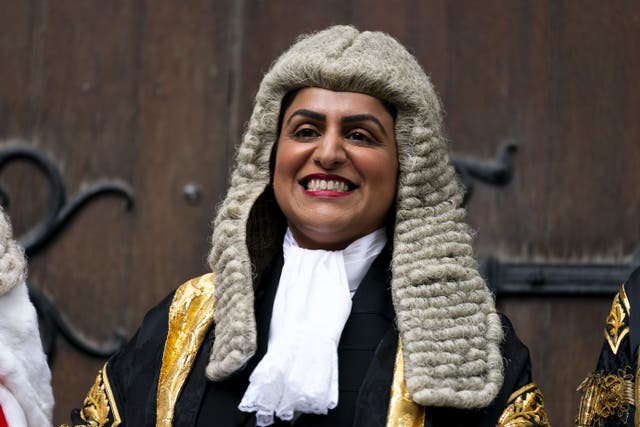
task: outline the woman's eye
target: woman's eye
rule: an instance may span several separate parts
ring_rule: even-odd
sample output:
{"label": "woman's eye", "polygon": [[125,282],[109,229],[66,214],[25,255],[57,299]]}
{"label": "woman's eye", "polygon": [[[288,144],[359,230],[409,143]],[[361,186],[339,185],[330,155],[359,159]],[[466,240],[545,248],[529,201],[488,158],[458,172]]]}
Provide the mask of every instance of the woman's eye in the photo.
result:
{"label": "woman's eye", "polygon": [[298,139],[311,139],[316,137],[319,135],[317,131],[315,129],[311,128],[301,128],[303,129],[299,129],[294,132],[293,136]]}
{"label": "woman's eye", "polygon": [[377,141],[367,134],[363,132],[357,131],[352,131],[354,132],[350,132],[347,136],[348,139],[356,141],[360,143],[369,144],[378,144]]}

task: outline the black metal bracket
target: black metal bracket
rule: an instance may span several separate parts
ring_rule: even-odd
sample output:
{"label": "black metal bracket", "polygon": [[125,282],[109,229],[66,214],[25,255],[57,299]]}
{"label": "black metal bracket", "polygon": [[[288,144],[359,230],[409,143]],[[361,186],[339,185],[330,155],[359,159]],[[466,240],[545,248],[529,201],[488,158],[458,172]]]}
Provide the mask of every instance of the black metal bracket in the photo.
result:
{"label": "black metal bracket", "polygon": [[510,183],[514,173],[514,160],[518,145],[513,142],[508,142],[501,147],[493,160],[489,161],[485,161],[473,160],[457,156],[452,156],[451,161],[459,176],[465,190],[463,205],[467,205],[473,194],[474,188],[474,180],[482,182],[495,187],[503,187]]}
{"label": "black metal bracket", "polygon": [[562,296],[585,297],[611,296],[618,292],[622,283],[628,278],[631,273],[640,263],[640,249],[631,258],[629,263],[541,263],[506,262],[491,258],[482,259],[480,263],[480,271],[489,286],[497,297],[522,296]]}
{"label": "black metal bracket", "polygon": [[[81,210],[91,202],[103,196],[111,195],[124,199],[126,209],[131,211],[134,201],[133,192],[129,186],[121,182],[107,181],[93,184],[68,201],[63,180],[58,168],[51,160],[34,148],[26,146],[12,146],[0,147],[0,172],[12,161],[26,161],[42,171],[47,179],[50,195],[49,207],[43,219],[17,239],[23,247],[27,256],[32,258],[47,246],[55,241],[60,232],[64,230]],[[124,343],[126,335],[122,330],[115,331],[113,339],[105,343],[99,343],[87,337],[69,322],[56,306],[52,299],[31,283],[28,283],[29,295],[39,316],[43,339],[43,344],[50,363],[54,361],[57,337],[59,334],[70,344],[78,350],[92,356],[107,357],[116,352]],[[0,202],[4,208],[11,202],[8,194],[0,185]]]}

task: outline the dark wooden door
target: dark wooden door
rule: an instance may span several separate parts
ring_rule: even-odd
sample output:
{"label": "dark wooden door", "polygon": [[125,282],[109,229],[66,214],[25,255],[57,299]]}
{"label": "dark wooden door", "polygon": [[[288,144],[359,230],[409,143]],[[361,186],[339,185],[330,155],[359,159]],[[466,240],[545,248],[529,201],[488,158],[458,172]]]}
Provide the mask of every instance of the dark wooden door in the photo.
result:
{"label": "dark wooden door", "polygon": [[[60,169],[69,199],[97,183],[114,180],[131,189],[136,205],[128,212],[119,196],[102,197],[87,205],[54,240],[30,260],[30,282],[49,295],[77,330],[99,342],[109,342],[117,331],[132,335],[145,312],[186,278],[205,272],[211,219],[224,191],[233,153],[249,115],[256,88],[268,65],[298,34],[339,23],[389,32],[410,48],[427,71],[442,98],[452,150],[459,155],[490,159],[505,140],[519,144],[513,181],[502,189],[477,185],[469,209],[470,222],[478,229],[477,253],[503,260],[593,263],[627,261],[640,242],[640,78],[640,3],[581,1],[386,1],[330,0],[311,8],[307,2],[209,0],[173,2],[128,1],[6,0],[0,8],[0,147],[17,146],[38,150]],[[606,297],[508,297],[498,301],[533,354],[535,379],[546,394],[548,412],[554,425],[571,425],[577,409],[576,386],[594,365],[610,300]],[[28,231],[46,214],[51,196],[45,176],[28,161],[15,161],[3,168],[0,182],[10,198],[9,211],[18,234]],[[57,404],[54,422],[61,423],[71,407],[79,405],[104,360],[84,355],[60,339],[53,367],[53,383]]]}

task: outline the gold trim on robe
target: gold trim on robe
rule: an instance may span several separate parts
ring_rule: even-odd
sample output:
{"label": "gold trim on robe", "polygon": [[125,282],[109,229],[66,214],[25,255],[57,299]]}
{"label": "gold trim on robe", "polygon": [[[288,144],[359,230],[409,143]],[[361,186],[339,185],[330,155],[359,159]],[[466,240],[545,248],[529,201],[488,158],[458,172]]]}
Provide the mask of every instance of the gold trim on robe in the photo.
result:
{"label": "gold trim on robe", "polygon": [[[82,409],[80,411],[80,417],[87,424],[77,425],[73,427],[118,427],[121,423],[121,419],[107,375],[107,363],[105,363],[102,370],[99,371],[95,381],[84,400]],[[68,427],[68,424],[63,424],[59,427]]]}
{"label": "gold trim on robe", "polygon": [[636,427],[640,426],[640,410],[637,408],[640,408],[640,369],[637,368],[640,367],[640,352],[639,350],[636,368],[634,389],[634,405],[636,409],[634,415],[634,426]]}
{"label": "gold trim on robe", "polygon": [[393,379],[387,417],[386,427],[423,427],[425,420],[425,407],[414,402],[411,398],[406,386],[404,375],[404,364],[401,339],[398,340],[398,348],[396,354]]}
{"label": "gold trim on robe", "polygon": [[210,273],[191,280],[179,287],[174,296],[169,312],[167,339],[165,343],[158,385],[157,398],[156,427],[172,427],[176,402],[201,346],[212,323],[215,305],[213,275]]}
{"label": "gold trim on robe", "polygon": [[626,293],[625,285],[624,282],[621,286],[620,295],[621,300],[628,314],[629,313],[630,315],[631,308],[629,300]]}
{"label": "gold trim on robe", "polygon": [[[640,367],[640,352],[638,352],[638,357],[636,365],[635,381],[633,387],[633,404],[635,408],[634,415],[634,426],[636,427],[640,426],[640,410],[637,409],[640,407],[640,369],[637,368]],[[628,313],[630,319],[631,313],[631,307],[626,293],[625,284],[623,283],[620,293],[622,301]],[[632,353],[635,349],[632,348]]]}
{"label": "gold trim on robe", "polygon": [[606,320],[606,326],[604,331],[604,335],[613,353],[617,354],[621,343],[624,338],[629,332],[628,322],[626,320],[630,314],[630,305],[623,284],[620,290],[613,299],[611,310]]}
{"label": "gold trim on robe", "polygon": [[550,425],[544,406],[544,401],[542,393],[534,383],[530,383],[512,393],[508,399],[507,404],[498,421],[497,427],[549,427]]}
{"label": "gold trim on robe", "polygon": [[626,422],[631,406],[635,406],[635,390],[633,378],[631,374],[620,372],[618,375],[597,373],[592,374],[583,381],[578,388],[582,395],[576,420],[576,425],[580,427],[589,427],[594,426],[606,419],[614,417]]}
{"label": "gold trim on robe", "polygon": [[110,383],[108,378],[107,369],[107,363],[105,364],[102,371],[102,376],[104,383],[104,388],[107,395],[108,399],[111,404],[112,415],[114,420],[111,427],[118,427],[121,423],[121,419],[119,413]]}

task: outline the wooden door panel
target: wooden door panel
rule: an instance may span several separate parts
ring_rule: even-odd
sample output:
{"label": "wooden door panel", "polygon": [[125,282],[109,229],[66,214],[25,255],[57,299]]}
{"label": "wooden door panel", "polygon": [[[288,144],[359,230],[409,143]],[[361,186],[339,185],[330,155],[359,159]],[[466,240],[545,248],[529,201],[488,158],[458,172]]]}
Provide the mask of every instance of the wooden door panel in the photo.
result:
{"label": "wooden door panel", "polygon": [[[513,181],[503,189],[477,184],[469,209],[469,220],[477,230],[477,254],[517,262],[627,262],[640,241],[640,126],[635,119],[640,108],[639,4],[560,1],[520,2],[498,1],[330,1],[314,8],[303,2],[209,0],[162,4],[147,2],[8,1],[0,15],[0,144],[19,143],[39,149],[60,167],[69,197],[101,179],[119,179],[134,191],[135,208],[127,212],[118,198],[102,198],[84,210],[56,242],[30,261],[30,279],[52,297],[80,330],[99,341],[108,340],[119,327],[130,337],[147,310],[185,278],[205,272],[212,216],[225,191],[235,147],[239,143],[260,79],[276,56],[299,34],[342,22],[389,32],[409,47],[430,75],[442,99],[448,136],[454,153],[482,160],[492,158],[504,141],[518,143]],[[521,338],[531,347],[535,377],[545,393],[553,425],[571,425],[577,404],[576,385],[596,363],[609,298],[547,297],[501,298],[498,306],[511,317]],[[13,196],[9,210],[18,233],[26,230],[46,211],[48,195],[42,175],[23,162],[2,170],[0,184]],[[57,406],[55,420],[61,422],[71,406],[79,404],[103,360],[87,358],[61,341],[53,372]]]}

